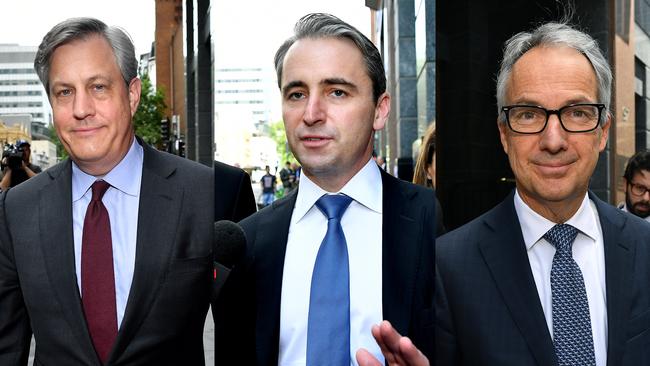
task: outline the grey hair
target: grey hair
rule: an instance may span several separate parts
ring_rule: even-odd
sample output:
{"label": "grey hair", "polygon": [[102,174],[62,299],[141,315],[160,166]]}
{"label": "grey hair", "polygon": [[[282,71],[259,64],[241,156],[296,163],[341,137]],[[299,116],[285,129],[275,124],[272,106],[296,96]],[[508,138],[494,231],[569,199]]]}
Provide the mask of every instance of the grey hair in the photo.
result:
{"label": "grey hair", "polygon": [[[501,115],[501,108],[505,105],[506,93],[513,66],[523,54],[535,47],[550,46],[562,46],[572,48],[583,54],[591,64],[595,72],[598,89],[598,101],[604,104],[609,115],[612,81],[612,73],[609,63],[602,53],[595,39],[589,35],[573,28],[565,23],[550,22],[541,25],[532,31],[518,33],[505,42],[503,58],[497,78],[497,90],[496,94],[498,111]],[[505,116],[501,116],[501,121],[505,123]],[[602,118],[601,124],[607,119]]]}
{"label": "grey hair", "polygon": [[107,41],[113,50],[116,62],[120,70],[127,87],[130,83],[137,75],[138,62],[135,56],[135,51],[133,43],[131,39],[125,31],[120,28],[108,26],[100,20],[92,18],[70,18],[54,26],[45,36],[40,44],[35,58],[34,67],[39,78],[43,84],[48,95],[50,94],[49,75],[51,63],[51,58],[54,52],[58,47],[77,40],[83,40],[93,36],[101,36]]}
{"label": "grey hair", "polygon": [[374,102],[378,102],[379,98],[386,90],[386,79],[384,67],[381,55],[376,47],[365,35],[349,24],[332,15],[323,13],[314,13],[306,15],[299,20],[294,27],[294,35],[286,40],[279,48],[275,55],[274,61],[278,81],[278,85],[281,89],[281,83],[284,59],[288,50],[296,41],[306,38],[320,38],[331,37],[348,39],[352,41],[362,54],[367,70],[368,75],[372,81]]}

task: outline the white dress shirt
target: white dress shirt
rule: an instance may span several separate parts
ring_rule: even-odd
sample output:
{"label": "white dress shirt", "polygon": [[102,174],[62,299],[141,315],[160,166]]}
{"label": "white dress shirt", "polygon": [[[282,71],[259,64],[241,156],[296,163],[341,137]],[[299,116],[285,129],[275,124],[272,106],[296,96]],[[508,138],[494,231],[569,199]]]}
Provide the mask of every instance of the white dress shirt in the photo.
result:
{"label": "white dress shirt", "polygon": [[[355,354],[359,348],[364,347],[383,363],[384,359],[371,333],[371,326],[382,321],[382,182],[379,169],[372,159],[338,192],[354,199],[340,220],[347,242],[349,257],[350,289],[350,343],[351,365],[357,365]],[[318,251],[327,229],[327,219],[314,204],[323,195],[328,193],[311,181],[307,175],[302,175],[298,190],[296,202],[291,219],[285,256],[281,298],[280,325],[279,366],[306,365],[307,328],[312,271]]]}
{"label": "white dress shirt", "polygon": [[[596,362],[596,366],[605,366],[607,358],[607,318],[605,264],[603,237],[598,214],[595,204],[585,195],[583,201],[577,212],[564,223],[575,227],[579,232],[572,246],[573,258],[581,270],[584,280],[589,307]],[[556,224],[534,212],[521,198],[517,191],[514,200],[517,215],[520,223],[529,261],[549,331],[553,337],[552,298],[550,277],[553,258],[556,252],[555,247],[543,238],[544,234]]]}
{"label": "white dress shirt", "polygon": [[[110,223],[114,268],[118,330],[121,325],[127,302],[134,272],[137,234],[139,201],[143,162],[143,149],[134,138],[133,143],[125,157],[107,174],[101,178],[111,185],[105,193],[102,200],[108,212]],[[72,184],[73,226],[76,275],[80,294],[81,294],[81,257],[83,226],[88,205],[92,197],[91,185],[100,178],[85,174],[73,161]]]}

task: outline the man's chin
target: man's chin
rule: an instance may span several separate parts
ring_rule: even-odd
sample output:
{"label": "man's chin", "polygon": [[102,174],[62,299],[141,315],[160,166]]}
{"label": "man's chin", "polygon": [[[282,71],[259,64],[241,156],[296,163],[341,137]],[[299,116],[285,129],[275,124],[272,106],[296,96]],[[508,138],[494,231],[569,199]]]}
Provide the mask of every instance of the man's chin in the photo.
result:
{"label": "man's chin", "polygon": [[632,213],[641,218],[645,218],[644,219],[649,216],[650,216],[650,208],[644,209],[639,210],[638,208],[634,207],[633,206],[633,211]]}

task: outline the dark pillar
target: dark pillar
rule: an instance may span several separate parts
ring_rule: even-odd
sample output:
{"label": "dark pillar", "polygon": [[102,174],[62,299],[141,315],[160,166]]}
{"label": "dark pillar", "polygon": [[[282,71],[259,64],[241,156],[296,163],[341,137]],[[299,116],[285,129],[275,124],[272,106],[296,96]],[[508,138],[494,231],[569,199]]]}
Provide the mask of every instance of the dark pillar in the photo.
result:
{"label": "dark pillar", "polygon": [[412,145],[418,136],[417,125],[417,83],[415,37],[415,9],[413,1],[396,1],[397,10],[397,69],[398,77],[396,89],[397,99],[398,166],[398,176],[402,179],[411,181],[413,172]]}
{"label": "dark pillar", "polygon": [[186,79],[186,104],[187,108],[186,139],[186,157],[191,160],[196,160],[197,153],[196,136],[196,114],[195,87],[196,67],[194,55],[194,18],[193,6],[194,0],[186,0],[186,68],[187,72]]}
{"label": "dark pillar", "polygon": [[210,28],[210,0],[197,0],[197,39],[196,78],[195,111],[196,119],[195,123],[196,129],[195,144],[196,142],[196,161],[211,167],[213,164],[213,97],[213,77],[211,37]]}

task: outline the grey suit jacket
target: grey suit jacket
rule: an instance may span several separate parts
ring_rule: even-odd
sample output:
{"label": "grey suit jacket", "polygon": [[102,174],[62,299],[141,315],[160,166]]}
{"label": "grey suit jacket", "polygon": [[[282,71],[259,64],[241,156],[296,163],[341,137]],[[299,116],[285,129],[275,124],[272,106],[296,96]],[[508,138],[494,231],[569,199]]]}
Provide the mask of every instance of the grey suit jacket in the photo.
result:
{"label": "grey suit jacket", "polygon": [[[437,239],[436,318],[436,366],[458,365],[543,366],[556,364],[552,340],[546,323],[527,255],[520,226],[511,194],[506,200],[479,218]],[[606,272],[607,333],[607,366],[627,366],[650,365],[650,225],[637,217],[624,213],[602,201],[590,193],[590,199],[596,203],[603,235]]]}
{"label": "grey suit jacket", "polygon": [[[295,190],[289,196],[270,205],[242,222],[248,244],[246,256],[242,262],[236,265],[217,302],[215,312],[215,359],[217,365],[278,365],[281,293],[284,260],[290,222],[296,198]],[[384,319],[391,321],[398,331],[411,337],[414,343],[431,358],[433,351],[433,281],[435,226],[435,198],[432,190],[399,180],[382,171],[383,197],[382,233],[382,307]]]}
{"label": "grey suit jacket", "polygon": [[[185,159],[157,151],[143,144],[144,155],[138,219],[135,270],[123,321],[109,359],[108,365],[204,365],[202,336],[204,323],[210,300],[211,282],[213,203],[213,174],[211,169]],[[0,365],[17,365],[26,364],[32,330],[36,341],[35,365],[100,365],[88,332],[76,279],[73,246],[71,179],[71,162],[66,160],[0,196]]]}

